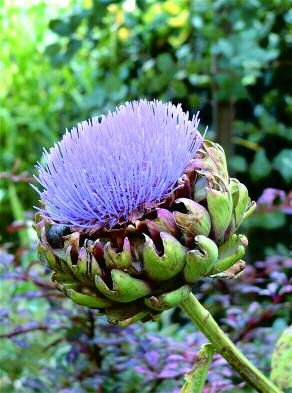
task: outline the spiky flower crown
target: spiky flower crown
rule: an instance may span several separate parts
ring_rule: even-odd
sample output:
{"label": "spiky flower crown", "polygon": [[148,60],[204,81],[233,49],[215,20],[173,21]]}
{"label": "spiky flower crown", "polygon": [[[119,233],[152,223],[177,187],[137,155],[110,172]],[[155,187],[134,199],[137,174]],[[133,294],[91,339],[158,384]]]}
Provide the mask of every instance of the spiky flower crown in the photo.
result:
{"label": "spiky flower crown", "polygon": [[115,112],[80,123],[69,132],[67,131],[62,140],[45,153],[46,166],[37,165],[39,174],[36,178],[43,190],[34,187],[46,207],[39,209],[43,215],[53,222],[66,224],[79,228],[94,228],[104,225],[113,226],[119,222],[133,221],[147,210],[167,196],[202,143],[202,138],[198,130],[199,121],[198,114],[190,120],[189,114],[182,111],[181,106],[155,101],[140,100],[121,105]]}

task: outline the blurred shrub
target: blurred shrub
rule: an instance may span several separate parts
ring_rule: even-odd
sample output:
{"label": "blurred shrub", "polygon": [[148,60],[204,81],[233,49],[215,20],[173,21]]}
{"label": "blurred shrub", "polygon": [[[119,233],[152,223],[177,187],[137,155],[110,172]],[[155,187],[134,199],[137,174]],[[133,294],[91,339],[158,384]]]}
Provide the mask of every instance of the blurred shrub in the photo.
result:
{"label": "blurred shrub", "polygon": [[[231,2],[227,0],[207,0],[196,3],[185,1],[154,1],[148,0],[135,2],[123,1],[93,1],[80,4],[64,17],[50,21],[50,29],[56,33],[56,41],[46,48],[53,65],[59,67],[66,65],[73,69],[76,60],[96,65],[94,86],[90,95],[85,97],[83,104],[88,111],[102,112],[127,99],[145,97],[182,102],[184,108],[194,112],[198,107],[203,110],[204,121],[210,124],[212,118],[217,137],[228,151],[230,143],[230,132],[235,131],[237,137],[233,142],[256,153],[250,173],[259,173],[259,163],[269,161],[265,152],[258,143],[264,143],[266,135],[291,140],[291,129],[287,128],[291,104],[288,87],[291,80],[288,55],[290,10],[288,1],[273,0],[269,2],[254,0]],[[288,156],[288,151],[285,156],[275,161],[275,165],[266,166],[261,175],[253,175],[254,180],[267,177],[274,167],[287,180],[278,161]],[[245,171],[248,160],[236,160],[242,164],[233,168]],[[234,117],[245,122],[233,123]],[[248,122],[253,128],[244,126]]]}
{"label": "blurred shrub", "polygon": [[[149,0],[127,1],[71,0],[67,8],[54,7],[42,2],[36,5],[15,6],[13,2],[5,2],[2,12],[4,44],[2,60],[5,73],[1,80],[1,100],[5,109],[1,113],[1,132],[5,147],[3,154],[3,167],[5,171],[17,173],[27,170],[32,173],[33,164],[41,157],[42,146],[50,147],[68,126],[93,115],[103,113],[126,100],[144,97],[182,102],[183,108],[193,113],[200,108],[204,124],[214,124],[209,129],[209,138],[216,136],[229,152],[229,165],[236,175],[249,186],[252,195],[257,198],[265,186],[287,189],[291,179],[291,150],[288,145],[292,138],[291,125],[292,102],[289,88],[291,84],[290,61],[288,51],[290,36],[289,26],[292,16],[288,0],[274,0],[267,2],[260,0],[232,2],[224,0],[194,2]],[[7,178],[1,182],[2,228],[14,219],[20,219],[26,210],[36,203],[36,197],[25,182],[18,184],[10,191]],[[18,213],[15,209],[14,200],[18,200]],[[279,241],[283,241],[283,233],[279,232]]]}
{"label": "blurred shrub", "polygon": [[[54,15],[53,7],[43,2],[33,5],[25,4],[15,5],[13,1],[5,1],[4,6],[1,10],[1,18],[3,45],[1,52],[2,72],[0,78],[0,106],[1,141],[4,147],[1,156],[1,170],[6,173],[1,174],[0,194],[1,212],[1,229],[5,229],[12,220],[24,220],[24,210],[30,209],[36,202],[36,196],[28,185],[28,179],[16,183],[9,175],[20,174],[27,170],[32,175],[34,163],[41,158],[42,148],[49,148],[57,140],[66,127],[70,127],[76,121],[88,116],[88,112],[83,112],[77,102],[81,100],[79,89],[84,78],[83,86],[91,80],[86,76],[76,78],[68,68],[64,67],[61,72],[52,68],[49,60],[44,53],[45,47],[52,38],[48,32],[49,19]],[[63,8],[59,7],[60,13]]]}

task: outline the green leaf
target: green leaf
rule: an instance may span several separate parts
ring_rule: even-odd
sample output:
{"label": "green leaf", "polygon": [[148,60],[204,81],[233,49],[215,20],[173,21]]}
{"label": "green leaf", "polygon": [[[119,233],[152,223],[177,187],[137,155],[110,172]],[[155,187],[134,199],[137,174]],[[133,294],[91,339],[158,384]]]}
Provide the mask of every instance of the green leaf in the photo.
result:
{"label": "green leaf", "polygon": [[167,53],[161,53],[157,58],[157,65],[158,69],[162,72],[174,72],[175,70],[175,64],[171,56]]}
{"label": "green leaf", "polygon": [[117,76],[111,74],[110,73],[105,80],[104,84],[106,93],[111,96],[112,99],[118,102],[122,100],[123,100],[127,93],[127,86],[124,84],[122,82]]}
{"label": "green leaf", "polygon": [[49,56],[54,56],[58,54],[61,50],[61,45],[58,43],[55,43],[48,45],[45,50],[45,53]]}
{"label": "green leaf", "polygon": [[80,25],[82,18],[82,14],[78,15],[77,14],[75,15],[71,15],[70,18],[66,18],[65,20],[58,19],[54,19],[50,21],[49,26],[52,31],[61,36],[68,36],[75,32],[79,25]]}
{"label": "green leaf", "polygon": [[71,39],[68,43],[67,48],[67,50],[65,54],[66,58],[66,61],[69,61],[77,51],[81,48],[82,44],[80,40],[75,39]]}
{"label": "green leaf", "polygon": [[67,36],[71,34],[72,33],[71,29],[70,24],[65,22],[60,19],[55,19],[51,21],[50,20],[49,27],[50,29],[57,34],[61,36]]}
{"label": "green leaf", "polygon": [[69,23],[70,25],[71,31],[74,32],[79,26],[82,20],[83,13],[82,12],[79,14],[75,14],[71,15]]}
{"label": "green leaf", "polygon": [[292,149],[284,149],[275,157],[273,162],[274,166],[279,172],[288,184],[292,179]]}
{"label": "green leaf", "polygon": [[262,213],[249,217],[248,221],[247,223],[248,227],[256,227],[271,230],[277,229],[285,225],[286,221],[285,213],[279,211],[275,211],[275,212]]}
{"label": "green leaf", "polygon": [[239,155],[235,155],[229,159],[229,166],[231,170],[241,173],[246,171],[247,167],[247,162],[245,158],[244,157]]}
{"label": "green leaf", "polygon": [[284,330],[284,331],[277,342],[275,349],[272,356],[272,365],[271,377],[273,381],[279,388],[284,389],[292,388],[292,326]]}
{"label": "green leaf", "polygon": [[255,181],[259,180],[266,177],[270,174],[272,167],[272,166],[266,155],[265,149],[261,148],[256,152],[254,159],[254,160],[250,167],[250,172],[251,178]]}
{"label": "green leaf", "polygon": [[175,97],[182,98],[186,96],[187,94],[187,89],[185,85],[182,81],[176,80],[174,80],[171,85],[171,86],[173,90],[173,96]]}
{"label": "green leaf", "polygon": [[197,360],[192,371],[184,376],[186,381],[181,390],[180,393],[199,393],[203,392],[203,390],[208,371],[210,365],[215,352],[213,346],[209,343],[203,344],[198,354]]}
{"label": "green leaf", "polygon": [[87,96],[84,96],[82,102],[82,108],[83,108],[87,110],[94,110],[94,109],[102,107],[103,104],[106,98],[106,92],[103,86],[97,86],[92,92],[92,93]]}

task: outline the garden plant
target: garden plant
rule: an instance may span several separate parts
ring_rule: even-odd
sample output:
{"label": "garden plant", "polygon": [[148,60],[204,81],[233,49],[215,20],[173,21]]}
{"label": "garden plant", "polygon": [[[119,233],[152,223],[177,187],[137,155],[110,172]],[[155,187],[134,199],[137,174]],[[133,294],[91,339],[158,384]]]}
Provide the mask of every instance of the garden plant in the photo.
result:
{"label": "garden plant", "polygon": [[292,298],[291,219],[292,212],[291,87],[291,5],[289,0],[169,0],[64,0],[60,2],[41,0],[3,0],[0,9],[1,36],[0,111],[1,158],[0,183],[0,322],[0,386],[4,393],[179,393],[292,392],[291,302]]}
{"label": "garden plant", "polygon": [[180,305],[210,341],[210,346],[204,346],[198,356],[202,359],[201,370],[196,370],[186,390],[198,392],[202,391],[207,368],[216,350],[259,392],[281,392],[278,388],[250,363],[222,331],[212,317],[191,292],[191,285],[204,276],[233,278],[244,269],[243,258],[247,244],[247,237],[235,233],[245,218],[249,217],[256,205],[250,200],[246,187],[235,178],[229,178],[224,151],[220,146],[203,139],[198,130],[199,121],[198,114],[191,119],[180,107],[156,101],[141,100],[127,103],[117,108],[115,112],[79,124],[64,135],[63,139],[45,154],[47,163],[45,167],[38,165],[39,175],[37,179],[43,189],[39,192],[42,205],[36,219],[36,228],[39,239],[39,257],[54,271],[52,279],[57,287],[78,304],[99,310],[101,314],[105,314],[110,322],[125,326],[141,320],[145,323],[167,309]]}

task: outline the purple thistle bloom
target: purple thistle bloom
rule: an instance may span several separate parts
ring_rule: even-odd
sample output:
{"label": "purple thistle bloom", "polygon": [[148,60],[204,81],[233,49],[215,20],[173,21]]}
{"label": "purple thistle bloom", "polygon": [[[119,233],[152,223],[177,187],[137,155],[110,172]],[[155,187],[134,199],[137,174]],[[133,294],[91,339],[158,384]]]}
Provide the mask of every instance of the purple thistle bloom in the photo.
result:
{"label": "purple thistle bloom", "polygon": [[42,191],[33,186],[40,195],[45,205],[45,209],[39,209],[45,217],[56,223],[62,223],[82,228],[91,228],[103,225],[113,226],[118,222],[123,222],[152,207],[167,196],[200,146],[203,138],[198,131],[199,120],[197,114],[193,119],[189,119],[189,114],[182,111],[181,106],[155,101],[140,100],[126,103],[117,108],[115,112],[80,123],[69,132],[67,130],[61,141],[44,153],[47,163],[45,167],[38,163],[37,168],[40,174],[36,178],[44,190]]}

